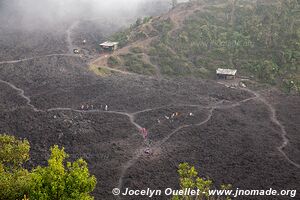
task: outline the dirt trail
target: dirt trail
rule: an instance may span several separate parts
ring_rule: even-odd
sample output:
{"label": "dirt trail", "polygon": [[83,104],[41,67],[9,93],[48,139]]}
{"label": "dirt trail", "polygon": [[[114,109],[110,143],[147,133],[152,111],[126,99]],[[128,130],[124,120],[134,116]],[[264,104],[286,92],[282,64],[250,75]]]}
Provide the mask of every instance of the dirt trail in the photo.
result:
{"label": "dirt trail", "polygon": [[106,66],[101,65],[100,68],[107,69],[107,70],[119,73],[127,75],[139,75],[131,72],[125,71],[119,69],[113,68]]}
{"label": "dirt trail", "polygon": [[287,136],[288,135],[286,131],[285,127],[278,119],[276,112],[277,112],[273,105],[271,104],[263,97],[257,92],[254,91],[246,88],[242,89],[255,95],[258,100],[265,104],[265,105],[268,109],[270,114],[270,118],[273,123],[277,125],[280,129],[281,135],[283,142],[279,147],[277,147],[278,150],[288,162],[299,169],[300,169],[300,164],[297,163],[291,160],[284,151],[284,148],[289,144],[289,140]]}
{"label": "dirt trail", "polygon": [[67,30],[66,32],[67,36],[66,40],[67,42],[68,53],[69,52],[71,55],[73,52],[73,50],[77,48],[73,43],[72,34],[73,30],[79,25],[79,21],[75,21]]}
{"label": "dirt trail", "polygon": [[[220,109],[230,109],[241,105],[246,102],[253,100],[259,100],[268,108],[271,121],[279,127],[283,143],[277,148],[287,162],[299,169],[300,169],[300,165],[291,160],[284,151],[285,147],[289,144],[289,141],[285,127],[278,119],[276,113],[276,109],[263,97],[258,93],[247,88],[240,88],[240,90],[244,90],[254,95],[254,96],[232,104],[227,105],[223,105],[222,102],[217,102],[216,104],[207,106],[195,105],[185,105],[183,106],[205,108],[209,109],[206,119],[196,124],[185,124],[175,129],[164,138],[156,143],[150,148],[155,149],[160,147],[164,144],[177,133],[183,129],[196,126],[201,126],[210,121],[213,116],[215,110]],[[131,113],[115,111],[91,110],[81,110],[69,108],[52,108],[45,110],[37,109],[31,102],[30,97],[26,96],[24,90],[19,88],[13,84],[0,79],[0,82],[7,85],[16,91],[19,96],[26,100],[26,105],[36,112],[68,111],[83,113],[103,113],[120,115],[128,117],[131,124],[139,131],[143,127],[135,122],[135,116],[138,114],[160,109],[168,107],[169,105],[155,108],[151,108]],[[0,62],[0,64],[12,64],[35,59],[56,56],[63,56],[78,57],[78,55],[73,54],[73,49],[76,48],[73,44],[72,37],[72,31],[78,26],[78,22],[74,22],[67,31],[68,54],[52,54],[16,60]],[[122,166],[118,183],[118,188],[122,190],[124,178],[129,168],[135,165],[140,158],[144,156],[144,148],[140,149],[137,149],[133,157]],[[114,52],[111,56],[116,56],[129,53],[131,47],[139,47],[145,49],[157,36],[147,39],[135,42]],[[185,18],[181,18],[183,13],[187,17],[200,7],[192,9],[187,13],[185,12],[179,13],[174,12],[169,16],[174,23],[174,28],[168,33],[171,35],[180,28]],[[96,65],[105,69],[128,75],[138,75],[136,74],[113,68],[107,66],[107,62],[108,56],[103,56],[92,61],[90,64]],[[152,64],[156,69],[158,79],[162,79],[159,67]],[[234,0],[231,20],[234,26],[234,10],[235,0]],[[150,57],[145,54],[144,57],[144,61],[151,64]],[[184,105],[171,105],[172,106],[182,106]]]}
{"label": "dirt trail", "polygon": [[68,49],[68,53],[52,54],[38,56],[34,56],[34,57],[20,59],[7,61],[0,61],[0,64],[13,64],[26,61],[43,58],[57,56],[75,57],[80,57],[80,55],[77,55],[73,53],[73,49],[76,48],[73,44],[73,40],[71,36],[73,31],[73,29],[77,27],[79,23],[79,21],[76,21],[68,28],[66,32],[67,36],[66,40]]}
{"label": "dirt trail", "polygon": [[138,47],[144,49],[145,49],[145,46],[148,46],[152,40],[153,40],[158,37],[151,37],[153,38],[148,38],[144,40],[140,40],[132,43],[130,45],[126,45],[125,47],[115,50],[114,52],[108,55],[107,54],[103,55],[102,56],[91,61],[90,64],[95,64],[103,66],[107,66],[107,60],[109,57],[110,56],[118,56],[123,54],[127,54],[130,53],[130,49],[134,47]]}
{"label": "dirt trail", "polygon": [[[82,113],[107,113],[120,115],[128,117],[129,120],[131,124],[135,126],[138,131],[142,128],[142,126],[135,122],[135,117],[136,115],[141,113],[153,111],[161,108],[165,108],[169,106],[164,106],[157,108],[151,108],[131,113],[116,111],[106,111],[95,109],[97,110],[81,110],[69,108],[61,108],[61,107],[46,109],[48,110],[43,110],[36,108],[32,103],[31,105],[31,101],[30,97],[26,96],[24,90],[21,89],[10,83],[6,81],[0,80],[0,82],[5,84],[9,86],[18,92],[18,95],[25,99],[27,101],[27,105],[31,108],[36,112],[42,112],[63,111],[70,111]],[[132,159],[131,159],[126,163],[123,166],[121,170],[120,178],[118,184],[118,188],[122,188],[123,182],[123,178],[126,174],[127,170],[136,163],[141,156],[143,156],[143,150],[145,149],[138,149]],[[183,128],[188,126],[190,125],[186,125],[181,127],[180,127],[171,133],[168,137],[164,142],[174,134]],[[199,107],[202,105],[190,105],[190,106],[195,107]],[[178,106],[182,106],[184,105],[178,105]],[[206,122],[209,120],[207,118]],[[172,105],[172,106],[176,106],[176,105]],[[189,106],[189,105],[185,105],[185,106]]]}
{"label": "dirt trail", "polygon": [[31,103],[31,99],[25,95],[25,91],[8,82],[0,79],[0,83],[3,83],[7,85],[16,91],[17,91],[17,92],[19,96],[26,100],[26,105],[27,105],[31,108],[36,112],[40,112],[42,111],[38,109],[33,105]]}
{"label": "dirt trail", "polygon": [[70,111],[82,113],[107,113],[121,115],[128,117],[131,124],[134,125],[139,131],[142,127],[140,125],[135,122],[135,117],[133,113],[122,112],[118,111],[106,111],[98,109],[88,110],[81,110],[69,108],[51,108],[46,110],[47,112],[56,111]]}
{"label": "dirt trail", "polygon": [[[140,157],[142,157],[144,153],[144,149],[141,149],[137,150],[135,154],[132,159],[131,159],[126,163],[124,164],[122,169],[121,172],[119,181],[117,187],[118,189],[122,190],[123,186],[123,180],[129,168],[133,166],[138,161]],[[116,197],[119,199],[121,199],[121,196]]]}
{"label": "dirt trail", "polygon": [[26,61],[37,59],[42,58],[57,56],[75,57],[79,57],[78,55],[70,54],[48,54],[50,55],[45,55],[32,57],[28,58],[21,59],[8,61],[1,61],[0,64],[13,64]]}
{"label": "dirt trail", "polygon": [[[222,102],[219,102],[212,106],[207,117],[204,121],[200,122],[197,124],[183,125],[177,128],[168,135],[163,139],[153,146],[152,149],[155,149],[161,146],[166,142],[173,136],[182,129],[194,126],[201,126],[205,124],[209,121],[210,121],[213,115],[213,112],[217,109],[230,109],[239,106],[243,105],[242,104],[255,99],[260,101],[264,103],[267,107],[270,112],[270,117],[272,122],[279,126],[281,130],[281,135],[283,139],[283,144],[279,147],[278,148],[279,151],[289,163],[296,167],[300,169],[300,165],[291,160],[286,154],[283,150],[288,145],[289,141],[287,137],[287,133],[284,126],[281,124],[277,118],[276,113],[276,109],[264,98],[258,93],[252,90],[243,88],[240,88],[240,89],[248,92],[254,95],[254,96],[243,100],[233,104],[227,105],[222,105]],[[143,154],[143,153],[139,152],[139,153],[125,164],[120,177],[118,187],[120,189],[122,189],[124,176],[126,175],[127,170],[135,164]],[[151,111],[150,109],[144,111],[144,112]],[[142,111],[138,112],[136,113],[142,113],[140,112]],[[194,105],[192,106],[196,106],[198,105]]]}
{"label": "dirt trail", "polygon": [[[103,55],[100,57],[91,61],[90,64],[90,66],[96,66],[101,68],[106,69],[117,72],[123,74],[130,75],[128,74],[134,75],[138,75],[138,74],[126,71],[119,69],[113,68],[108,66],[107,62],[109,57],[112,56],[119,57],[117,56],[124,55],[130,53],[130,49],[136,47],[140,48],[144,50],[151,42],[152,41],[158,37],[156,35],[155,37],[149,38],[148,38],[144,40],[137,41],[131,44],[117,50],[112,53],[113,54],[107,55]],[[143,57],[142,60],[147,64],[149,64],[154,67],[156,72],[156,76],[159,81],[162,79],[162,75],[158,66],[153,64],[150,59],[149,55],[145,54],[147,53],[142,53]],[[126,68],[123,66],[118,66],[121,68]]]}
{"label": "dirt trail", "polygon": [[[154,149],[161,147],[165,143],[173,136],[181,130],[185,128],[196,126],[201,126],[205,124],[212,119],[213,113],[216,109],[230,109],[239,106],[243,103],[253,100],[257,99],[264,103],[268,108],[270,112],[270,117],[273,123],[280,127],[283,140],[283,143],[278,149],[280,152],[289,163],[298,168],[300,168],[300,165],[294,162],[284,153],[283,149],[288,145],[289,141],[287,137],[287,133],[284,126],[281,124],[277,118],[275,108],[268,102],[258,93],[249,89],[245,88],[241,88],[241,90],[244,90],[254,95],[254,96],[248,98],[232,104],[228,105],[224,105],[222,101],[216,103],[212,106],[192,105],[184,105],[186,106],[206,108],[210,108],[207,118],[197,124],[186,124],[181,126],[177,128],[165,137],[149,148]],[[128,117],[131,124],[136,127],[137,131],[143,127],[135,122],[135,116],[141,113],[148,112],[162,108],[168,107],[169,106],[164,106],[156,108],[151,108],[131,113],[116,111],[90,110],[80,110],[69,108],[51,108],[46,110],[42,110],[35,107],[31,102],[30,97],[26,96],[24,90],[21,89],[10,83],[6,81],[0,80],[0,82],[5,84],[9,86],[13,89],[18,92],[18,95],[26,100],[26,104],[36,112],[66,111],[70,111],[84,113],[107,113],[120,115]],[[123,185],[123,181],[126,174],[129,168],[136,164],[139,159],[144,156],[144,148],[140,149],[137,149],[136,152],[130,160],[124,164],[122,168],[120,173],[120,177],[118,183],[118,188],[122,189]],[[171,106],[176,106],[175,104]]]}
{"label": "dirt trail", "polygon": [[160,142],[156,145],[154,146],[156,147],[160,146],[169,140],[175,133],[184,128],[194,126],[200,126],[208,122],[212,117],[213,116],[213,112],[217,109],[229,109],[240,106],[244,103],[245,103],[252,100],[256,99],[258,97],[251,97],[240,101],[239,102],[228,105],[222,105],[223,101],[218,102],[214,105],[211,107],[204,107],[206,108],[210,108],[209,113],[206,119],[203,121],[197,124],[184,125],[180,127],[175,130],[170,134],[167,136]]}
{"label": "dirt trail", "polygon": [[[210,121],[213,115],[213,112],[217,109],[228,109],[236,107],[241,105],[241,104],[254,99],[257,97],[255,96],[256,97],[251,97],[230,105],[222,105],[223,101],[218,102],[211,106],[190,105],[186,105],[186,106],[199,107],[204,108],[208,108],[210,109],[208,115],[206,119],[196,124],[186,124],[179,127],[174,130],[164,138],[160,141],[159,141],[151,147],[150,148],[154,151],[158,148],[160,147],[179,131],[185,128],[196,126],[201,126],[205,124],[209,121]],[[133,166],[143,155],[143,149],[139,149],[134,157],[126,163],[123,167],[120,178],[118,184],[118,188],[121,190],[123,186],[123,180],[129,168]],[[137,113],[152,111],[154,109],[146,109],[148,110],[136,112]],[[121,199],[121,196],[117,198]]]}
{"label": "dirt trail", "polygon": [[[199,7],[199,5],[195,4],[192,8],[186,9],[182,11],[178,12],[178,9],[175,9],[166,14],[162,16],[162,19],[166,19],[170,18],[174,26],[172,28],[168,33],[170,35],[177,30],[181,28],[185,19],[192,15],[194,11],[202,9],[204,7]],[[155,36],[153,37],[149,37],[143,40],[139,40],[132,43],[122,48],[118,49],[111,54],[110,56],[116,56],[116,57],[121,55],[130,53],[130,49],[136,47],[146,50],[147,45],[149,47],[151,42],[158,38],[159,38],[159,36]],[[100,67],[108,69],[115,71],[115,68],[111,68],[107,66],[107,61],[109,57],[109,56],[105,55],[104,55],[90,62],[90,65],[95,65],[98,67]],[[143,53],[143,62],[144,62],[151,65],[155,68],[156,74],[157,79],[160,81],[162,80],[162,75],[159,66],[156,65],[152,63],[150,57],[145,53]],[[122,70],[118,70],[116,71],[124,74],[130,73]],[[151,23],[150,22],[147,26],[151,29],[155,30]],[[166,47],[173,53],[176,54],[170,47]],[[119,66],[120,68],[124,68],[124,66]]]}
{"label": "dirt trail", "polygon": [[[276,110],[271,103],[266,100],[261,94],[248,88],[238,88],[241,90],[247,91],[255,96],[255,97],[251,99],[255,99],[261,101],[267,108],[269,110],[270,116],[271,121],[275,124],[280,128],[280,134],[282,138],[283,142],[279,147],[277,147],[278,150],[287,161],[294,166],[299,169],[300,169],[300,164],[297,163],[291,160],[292,159],[288,157],[284,151],[284,148],[289,144],[289,140],[287,136],[288,135],[286,131],[285,126],[278,120],[276,112],[277,112]],[[228,86],[226,83],[222,82],[217,82],[222,85]]]}

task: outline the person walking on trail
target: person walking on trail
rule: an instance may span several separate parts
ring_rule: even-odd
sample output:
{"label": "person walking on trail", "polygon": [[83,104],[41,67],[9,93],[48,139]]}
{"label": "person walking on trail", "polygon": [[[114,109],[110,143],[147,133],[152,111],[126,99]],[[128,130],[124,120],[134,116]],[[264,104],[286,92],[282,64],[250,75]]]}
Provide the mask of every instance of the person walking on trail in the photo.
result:
{"label": "person walking on trail", "polygon": [[108,111],[108,105],[105,105],[105,111]]}
{"label": "person walking on trail", "polygon": [[146,128],[141,128],[141,132],[143,136],[144,140],[144,144],[146,145],[146,149],[144,149],[144,153],[148,155],[152,154],[152,152],[150,148],[151,144],[151,142],[148,138],[148,130],[147,132]]}
{"label": "person walking on trail", "polygon": [[146,140],[148,135],[148,130],[147,132],[146,128],[143,128],[140,130],[142,135],[144,139],[145,140]]}
{"label": "person walking on trail", "polygon": [[174,112],[171,116],[171,120],[172,119],[175,117],[175,113]]}

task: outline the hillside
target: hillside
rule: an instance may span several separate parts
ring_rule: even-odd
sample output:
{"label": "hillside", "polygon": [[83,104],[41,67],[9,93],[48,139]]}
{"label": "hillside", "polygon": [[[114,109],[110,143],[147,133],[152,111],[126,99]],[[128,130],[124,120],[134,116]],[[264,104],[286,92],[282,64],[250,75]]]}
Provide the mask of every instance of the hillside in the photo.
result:
{"label": "hillside", "polygon": [[[280,4],[276,3],[267,5],[247,3],[210,0],[181,4],[161,16],[141,18],[128,28],[109,37],[129,19],[117,15],[104,18],[76,18],[66,23],[55,26],[55,31],[47,24],[37,30],[23,29],[17,25],[18,18],[0,28],[0,126],[0,133],[12,135],[19,139],[27,139],[30,144],[30,160],[23,166],[30,170],[40,165],[44,168],[49,158],[49,148],[55,145],[64,148],[69,157],[66,161],[74,162],[79,158],[87,160],[89,172],[97,178],[97,185],[92,194],[96,200],[166,200],[170,200],[171,196],[162,195],[151,198],[146,196],[114,196],[111,189],[118,188],[124,193],[126,188],[137,189],[180,189],[180,180],[177,171],[180,163],[188,162],[199,171],[199,177],[214,181],[213,188],[230,182],[233,190],[268,189],[300,191],[300,96],[296,92],[294,84],[299,83],[299,38],[299,17],[285,18],[263,18],[269,8],[271,15],[281,13]],[[240,78],[232,81],[215,80],[215,69],[219,67],[238,67]],[[120,48],[112,54],[99,53],[99,43],[106,40],[120,41]],[[245,199],[284,200],[292,198],[291,193],[280,196],[241,196],[235,199]],[[275,86],[290,90],[290,95],[279,90]],[[74,48],[79,49],[81,53],[75,55]],[[293,11],[290,15],[295,16],[299,14]],[[300,199],[298,192],[294,198]],[[145,138],[144,127],[148,134]],[[296,31],[293,35],[288,30]]]}
{"label": "hillside", "polygon": [[295,0],[283,1],[242,1],[236,0],[230,1],[226,0],[204,1],[199,1],[179,4],[167,13],[159,17],[140,19],[129,28],[112,36],[112,40],[119,41],[122,48],[113,53],[110,57],[101,57],[95,61],[97,67],[105,66],[135,73],[157,76],[192,76],[206,78],[214,78],[216,69],[220,67],[225,68],[237,68],[241,76],[265,83],[276,85],[288,92],[300,91],[300,9],[299,2]]}

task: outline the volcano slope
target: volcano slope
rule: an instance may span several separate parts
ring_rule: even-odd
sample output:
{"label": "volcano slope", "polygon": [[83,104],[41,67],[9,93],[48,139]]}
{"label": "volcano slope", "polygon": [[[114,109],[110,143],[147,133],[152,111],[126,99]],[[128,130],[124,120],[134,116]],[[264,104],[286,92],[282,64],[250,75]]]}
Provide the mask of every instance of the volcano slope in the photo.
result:
{"label": "volcano slope", "polygon": [[289,92],[300,92],[300,48],[298,44],[300,37],[300,11],[300,4],[296,0],[286,1],[237,1],[217,0],[211,1],[199,0],[179,4],[167,13],[157,17],[147,18],[125,30],[112,35],[112,39],[119,42],[121,48],[110,56],[100,58],[94,62],[100,67],[107,66],[141,74],[153,74],[158,77],[165,76],[190,76],[213,79],[217,68],[231,68],[238,69],[239,75],[250,77],[261,82],[275,85]]}
{"label": "volcano slope", "polygon": [[[110,191],[113,187],[154,188],[178,187],[177,183],[176,166],[182,162],[190,162],[200,168],[202,175],[211,177],[217,183],[231,183],[238,188],[256,188],[299,189],[299,169],[287,161],[276,148],[282,144],[281,131],[271,120],[268,108],[252,94],[239,89],[231,89],[213,82],[193,79],[165,79],[159,82],[151,77],[128,75],[114,75],[107,77],[97,77],[90,72],[80,58],[54,56],[49,58],[41,58],[14,64],[4,64],[0,66],[1,107],[0,127],[2,132],[29,139],[32,144],[30,165],[44,164],[49,154],[48,150],[51,145],[58,144],[65,147],[71,159],[82,157],[88,161],[91,172],[96,175],[99,182],[94,194],[97,199],[114,199]],[[286,154],[296,163],[299,153],[299,137],[297,133],[299,106],[299,97],[289,97],[290,101],[286,102],[284,97],[276,94],[274,98],[280,119],[287,128],[288,137],[292,139],[287,148]],[[149,128],[149,138],[153,155],[147,156],[142,153],[146,146],[138,130],[139,126]],[[171,121],[164,117],[179,111],[179,117]],[[93,107],[87,110],[81,110],[81,105]],[[110,110],[104,111],[104,105],[108,105]]]}
{"label": "volcano slope", "polygon": [[[275,90],[261,90],[256,92],[239,88],[230,88],[213,81],[190,78],[158,78],[134,74],[113,73],[108,76],[98,77],[90,71],[86,60],[68,53],[67,43],[63,41],[51,42],[56,39],[48,35],[42,39],[43,45],[37,45],[35,49],[37,53],[33,58],[23,60],[23,56],[19,57],[11,56],[13,62],[0,62],[0,132],[14,135],[21,138],[27,138],[31,144],[31,158],[27,167],[46,164],[49,153],[49,147],[56,144],[64,147],[71,160],[81,157],[87,160],[91,173],[97,177],[98,183],[94,193],[95,199],[117,199],[110,193],[113,188],[118,187],[123,190],[127,187],[134,189],[164,189],[168,187],[178,188],[177,167],[179,163],[188,162],[200,169],[200,175],[214,179],[216,184],[231,183],[233,188],[250,189],[300,189],[299,155],[300,147],[299,128],[300,96],[287,96]],[[149,130],[148,141],[144,141],[139,131],[142,126]],[[10,50],[21,55],[24,50],[12,45]],[[59,54],[47,53],[48,49],[63,49]],[[6,61],[7,50],[1,49],[1,58]],[[144,155],[145,148],[151,148],[152,155]],[[141,199],[141,197],[120,197],[120,199]],[[166,119],[177,112],[177,116],[171,119]],[[171,198],[162,196],[155,199],[167,199]],[[285,144],[283,150],[278,148]],[[272,108],[276,111],[273,117]],[[108,111],[104,109],[108,104]],[[286,130],[286,137],[282,127]]]}

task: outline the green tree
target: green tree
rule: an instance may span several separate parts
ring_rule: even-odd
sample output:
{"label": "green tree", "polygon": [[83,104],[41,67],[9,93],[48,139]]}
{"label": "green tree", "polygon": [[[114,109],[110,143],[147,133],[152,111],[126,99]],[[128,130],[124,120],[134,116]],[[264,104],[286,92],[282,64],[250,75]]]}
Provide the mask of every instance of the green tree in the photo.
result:
{"label": "green tree", "polygon": [[51,155],[47,167],[38,167],[32,171],[32,177],[34,185],[29,195],[30,199],[49,200],[90,200],[94,198],[89,194],[94,190],[96,183],[96,178],[90,175],[87,167],[87,163],[82,159],[80,159],[72,163],[67,161],[66,168],[64,161],[69,156],[65,153],[64,148],[60,149],[57,145],[51,148]]}
{"label": "green tree", "polygon": [[267,83],[274,84],[276,76],[278,75],[279,68],[277,64],[269,60],[265,60],[259,64],[258,71],[258,78]]}
{"label": "green tree", "polygon": [[0,135],[0,162],[6,170],[10,171],[21,168],[24,162],[26,162],[29,158],[29,154],[30,146],[28,141],[26,140],[17,140],[14,136],[10,136],[5,134],[4,135]]}
{"label": "green tree", "polygon": [[32,200],[91,200],[94,198],[89,194],[94,190],[96,183],[96,178],[90,175],[87,164],[83,159],[79,159],[74,162],[65,162],[65,160],[69,155],[65,153],[64,148],[60,149],[56,146],[51,148],[51,155],[48,161],[48,166],[44,167],[39,166],[30,172],[22,166],[29,158],[29,154],[30,146],[28,140],[19,140],[12,136],[0,134],[0,199],[11,200],[29,199]]}
{"label": "green tree", "polygon": [[10,200],[14,200],[23,198],[25,193],[26,195],[30,189],[31,185],[31,180],[30,173],[25,169],[21,166],[29,159],[29,154],[30,146],[28,140],[17,140],[14,136],[10,136],[5,134],[0,136],[0,195],[1,199]]}
{"label": "green tree", "polygon": [[[194,166],[191,166],[187,163],[183,163],[179,165],[178,173],[179,175],[180,188],[183,189],[189,189],[187,188],[193,189],[197,189],[201,191],[199,196],[182,196],[184,195],[173,196],[172,200],[212,200],[216,199],[216,198],[209,196],[209,190],[212,189],[213,183],[211,180],[202,178],[198,176],[198,172],[196,170]],[[222,185],[221,188],[222,189],[226,190],[231,188],[231,185]],[[228,200],[231,198],[227,197],[218,197],[219,200],[224,199]]]}

